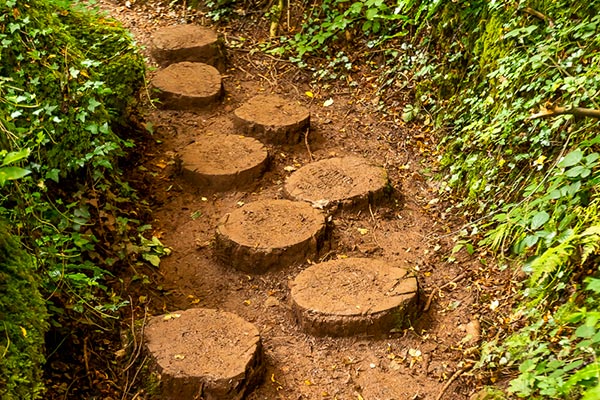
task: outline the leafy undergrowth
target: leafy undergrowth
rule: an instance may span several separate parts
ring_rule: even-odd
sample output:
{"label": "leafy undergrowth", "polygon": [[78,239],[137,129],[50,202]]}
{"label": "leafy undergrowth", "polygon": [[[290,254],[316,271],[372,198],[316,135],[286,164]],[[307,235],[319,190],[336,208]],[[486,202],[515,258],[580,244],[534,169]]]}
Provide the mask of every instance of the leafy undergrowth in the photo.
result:
{"label": "leafy undergrowth", "polygon": [[[29,302],[8,303],[2,298],[0,316],[19,315],[22,320],[12,320],[0,326],[0,358],[9,368],[7,382],[0,382],[1,398],[39,398],[43,392],[40,374],[43,357],[43,329],[30,330],[29,326],[50,326],[46,344],[51,368],[61,372],[60,363],[52,361],[64,353],[75,353],[76,362],[88,369],[91,354],[101,354],[102,341],[93,339],[111,331],[118,332],[120,309],[129,303],[111,283],[115,269],[139,262],[139,256],[153,251],[141,242],[141,234],[149,228],[141,224],[143,205],[135,205],[136,194],[120,176],[119,160],[134,143],[125,134],[131,131],[128,121],[137,101],[137,92],[144,83],[144,63],[129,34],[114,22],[83,6],[75,6],[67,2],[2,0],[0,4],[0,133],[0,216],[9,223],[12,233],[21,237],[24,246],[35,261],[36,271],[24,257],[14,258],[20,264],[13,268],[3,262],[1,274],[10,274],[16,278],[5,282],[7,293],[21,292],[22,282],[39,282],[39,289],[46,301],[46,307],[31,308]],[[9,358],[15,350],[24,350],[17,358]]]}
{"label": "leafy undergrowth", "polygon": [[[353,86],[352,74],[367,64],[379,74],[379,109],[400,123],[416,122],[440,133],[440,180],[451,205],[447,212],[464,214],[471,223],[457,237],[459,248],[466,244],[470,252],[493,250],[504,264],[524,273],[525,278],[513,297],[515,306],[497,335],[482,346],[479,371],[489,371],[492,383],[500,373],[510,380],[505,392],[526,398],[577,398],[594,399],[600,397],[600,325],[598,260],[600,227],[598,186],[600,182],[598,121],[600,111],[596,100],[600,91],[600,1],[579,2],[542,0],[530,1],[459,2],[440,0],[355,1],[323,0],[316,3],[302,2],[303,20],[296,25],[284,22],[276,3],[264,13],[282,34],[258,45],[260,49],[313,70],[315,80],[343,79]],[[215,20],[240,13],[240,7],[250,9],[250,3],[236,4],[222,0],[207,3]],[[393,93],[405,88],[413,89],[413,101],[409,104],[398,104]]]}

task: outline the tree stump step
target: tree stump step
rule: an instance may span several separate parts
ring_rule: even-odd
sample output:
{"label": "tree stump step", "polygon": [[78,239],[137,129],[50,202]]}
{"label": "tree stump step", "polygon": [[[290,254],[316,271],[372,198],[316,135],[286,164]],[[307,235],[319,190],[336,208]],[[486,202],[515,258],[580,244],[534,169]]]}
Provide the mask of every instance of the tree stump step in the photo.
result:
{"label": "tree stump step", "polygon": [[264,369],[261,341],[258,330],[254,325],[231,313],[216,310],[196,308],[150,318],[144,332],[144,337],[146,349],[160,378],[161,399],[170,400],[191,400],[195,399],[216,400],[241,399],[261,381]]}
{"label": "tree stump step", "polygon": [[374,165],[362,158],[351,156],[346,157],[326,159],[308,164],[299,169],[289,176],[284,186],[284,193],[286,197],[299,201],[306,201],[321,207],[359,208],[374,204],[383,199],[389,194],[389,179],[385,169]]}
{"label": "tree stump step", "polygon": [[152,80],[152,85],[160,91],[158,96],[162,103],[162,107],[170,109],[185,110],[210,106],[219,100],[223,93],[223,89],[221,76],[218,70],[211,66],[203,63],[182,62],[173,64],[157,72]]}
{"label": "tree stump step", "polygon": [[193,184],[204,189],[217,192],[246,187],[258,180],[267,168],[269,156],[266,147],[256,139],[241,136],[216,134],[218,135],[208,135],[198,138],[183,149],[181,153],[183,176]]}
{"label": "tree stump step", "polygon": [[287,100],[275,95],[260,95],[251,99],[246,103],[234,111],[234,115],[233,119],[234,125],[240,132],[257,138],[271,144],[296,144],[301,141],[305,131],[309,128],[310,122],[310,115],[308,109],[294,102]]}
{"label": "tree stump step", "polygon": [[189,24],[164,27],[157,30],[151,35],[151,54],[163,68],[171,64],[187,61],[192,62],[199,62],[211,65],[219,70],[223,70],[225,65],[225,60],[222,41],[218,33],[208,28],[197,25]]}
{"label": "tree stump step", "polygon": [[247,204],[224,216],[218,226],[216,231],[215,252],[220,261],[239,270],[251,273],[263,273],[274,266],[283,267],[297,263],[302,263],[317,256],[318,252],[323,244],[326,230],[325,214],[303,202],[295,202],[287,200],[264,200]]}
{"label": "tree stump step", "polygon": [[293,314],[304,331],[315,336],[347,336],[357,334],[379,334],[389,332],[392,328],[402,326],[406,318],[415,312],[418,296],[418,287],[416,278],[408,273],[406,269],[378,259],[356,258],[345,258],[313,265],[302,272],[290,283]]}

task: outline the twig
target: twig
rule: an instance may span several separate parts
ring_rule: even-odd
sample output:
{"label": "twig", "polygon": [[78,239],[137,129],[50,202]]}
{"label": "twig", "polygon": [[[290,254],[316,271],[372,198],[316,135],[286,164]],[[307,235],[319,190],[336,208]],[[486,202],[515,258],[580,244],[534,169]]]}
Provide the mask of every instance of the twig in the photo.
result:
{"label": "twig", "polygon": [[89,355],[87,345],[87,341],[88,337],[86,336],[83,341],[83,349],[84,363],[86,372],[86,376],[87,376],[89,381],[90,387],[93,387],[93,382],[92,377],[90,373],[89,366]]}
{"label": "twig", "polygon": [[277,36],[280,21],[284,5],[283,0],[279,0],[277,6],[272,6],[270,10],[271,14],[271,23],[269,33],[271,39]]}
{"label": "twig", "polygon": [[552,116],[568,114],[571,115],[587,117],[596,118],[600,118],[600,110],[587,108],[577,107],[570,107],[572,106],[565,107],[553,106],[550,108],[542,107],[539,112],[530,116],[526,118],[527,121],[542,118],[552,117]]}
{"label": "twig", "polygon": [[521,10],[526,13],[536,17],[548,23],[549,26],[552,27],[554,26],[554,23],[552,19],[540,12],[529,7],[526,7]]}
{"label": "twig", "polygon": [[307,151],[311,162],[315,161],[309,145],[308,141],[308,137],[310,129],[308,127],[304,135],[304,140]]}
{"label": "twig", "polygon": [[445,392],[454,381],[467,371],[471,369],[473,365],[469,364],[464,366],[459,370],[454,373],[448,380],[438,395],[435,400],[441,400],[444,395]]}
{"label": "twig", "polygon": [[463,272],[450,281],[441,286],[434,289],[429,295],[426,301],[425,305],[423,309],[423,312],[427,312],[430,308],[433,299],[436,293],[438,293],[442,290],[451,285],[465,278],[468,273],[469,272]]}

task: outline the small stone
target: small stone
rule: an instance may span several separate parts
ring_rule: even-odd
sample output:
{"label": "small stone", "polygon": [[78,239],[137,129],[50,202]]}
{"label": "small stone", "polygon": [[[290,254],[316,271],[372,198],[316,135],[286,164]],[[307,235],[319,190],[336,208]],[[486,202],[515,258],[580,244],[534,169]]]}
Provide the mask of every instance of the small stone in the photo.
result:
{"label": "small stone", "polygon": [[269,308],[270,307],[276,307],[280,305],[280,301],[276,298],[272,296],[269,296],[265,301],[265,307]]}

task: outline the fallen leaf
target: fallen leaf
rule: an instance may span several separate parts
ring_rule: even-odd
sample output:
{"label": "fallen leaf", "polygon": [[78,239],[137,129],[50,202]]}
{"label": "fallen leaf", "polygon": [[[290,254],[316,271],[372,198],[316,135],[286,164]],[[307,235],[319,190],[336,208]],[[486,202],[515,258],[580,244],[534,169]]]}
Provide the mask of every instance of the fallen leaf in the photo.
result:
{"label": "fallen leaf", "polygon": [[310,98],[314,98],[314,94],[310,91],[306,91],[305,94],[306,96]]}
{"label": "fallen leaf", "polygon": [[175,357],[174,358],[177,360],[183,360],[185,357],[185,355],[177,354],[173,356]]}
{"label": "fallen leaf", "polygon": [[297,168],[293,166],[285,166],[283,169],[288,172],[292,172],[297,170]]}
{"label": "fallen leaf", "polygon": [[335,101],[331,98],[330,98],[324,102],[323,105],[324,107],[328,107],[332,105],[334,102]]}
{"label": "fallen leaf", "polygon": [[362,235],[366,235],[368,233],[368,229],[362,228],[357,228],[358,232]]}
{"label": "fallen leaf", "polygon": [[493,300],[490,304],[490,308],[491,310],[495,310],[499,305],[499,301],[497,300]]}
{"label": "fallen leaf", "polygon": [[174,314],[168,313],[170,314],[166,314],[163,318],[163,320],[167,321],[168,320],[175,319],[181,317],[181,314],[173,313]]}

